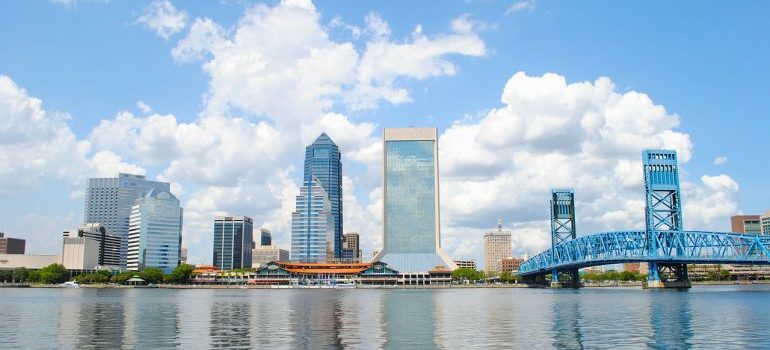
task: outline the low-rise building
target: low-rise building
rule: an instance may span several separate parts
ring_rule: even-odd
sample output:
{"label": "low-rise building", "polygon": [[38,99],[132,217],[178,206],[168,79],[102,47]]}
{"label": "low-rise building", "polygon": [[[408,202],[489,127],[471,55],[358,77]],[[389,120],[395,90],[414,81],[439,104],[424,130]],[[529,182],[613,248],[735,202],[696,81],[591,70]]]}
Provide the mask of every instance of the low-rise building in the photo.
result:
{"label": "low-rise building", "polygon": [[13,270],[17,268],[22,267],[29,269],[41,269],[52,264],[61,264],[61,255],[38,255],[16,254],[0,254],[0,270]]}
{"label": "low-rise building", "polygon": [[467,259],[469,260],[454,260],[454,262],[457,266],[459,268],[466,268],[476,270],[477,268],[476,261],[471,259]]}
{"label": "low-rise building", "polygon": [[23,239],[14,238],[6,237],[4,233],[0,231],[0,254],[25,254],[25,240]]}
{"label": "low-rise building", "polygon": [[261,268],[267,266],[267,263],[275,261],[289,261],[290,257],[289,255],[289,251],[280,248],[277,246],[271,245],[269,246],[259,246],[255,247],[252,251],[252,263],[251,267],[255,269]]}
{"label": "low-rise building", "polygon": [[731,217],[731,226],[732,232],[740,233],[755,234],[761,234],[760,215],[737,215]]}
{"label": "low-rise building", "polygon": [[118,269],[120,266],[120,251],[122,242],[120,236],[110,233],[106,227],[99,223],[87,223],[78,228],[63,231],[63,239],[62,262],[65,268],[83,270],[94,269],[99,266]]}
{"label": "low-rise building", "polygon": [[502,259],[500,263],[502,272],[508,272],[513,274],[517,274],[521,264],[526,260],[521,258],[507,257]]}

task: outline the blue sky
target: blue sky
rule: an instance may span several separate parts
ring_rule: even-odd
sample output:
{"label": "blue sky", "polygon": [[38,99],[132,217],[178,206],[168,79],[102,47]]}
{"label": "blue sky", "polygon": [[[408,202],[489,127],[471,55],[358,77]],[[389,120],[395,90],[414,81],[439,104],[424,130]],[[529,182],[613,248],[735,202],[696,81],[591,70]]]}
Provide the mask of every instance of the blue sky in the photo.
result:
{"label": "blue sky", "polygon": [[[737,213],[760,213],[769,208],[759,145],[770,126],[769,90],[768,7],[766,3],[636,2],[471,1],[444,3],[394,1],[378,2],[160,2],[73,1],[69,2],[2,2],[0,12],[0,74],[8,79],[0,97],[7,107],[39,98],[40,108],[0,111],[5,127],[0,148],[0,179],[18,178],[0,189],[0,230],[27,239],[30,252],[57,252],[59,233],[82,220],[82,179],[133,169],[177,184],[188,214],[184,233],[194,261],[210,261],[209,219],[219,212],[241,212],[272,228],[285,247],[304,145],[325,129],[341,144],[349,190],[346,199],[346,231],[361,231],[365,253],[377,248],[380,239],[378,150],[382,127],[436,125],[442,135],[442,230],[449,255],[481,259],[481,234],[501,217],[514,229],[514,254],[534,253],[545,245],[547,188],[564,185],[576,187],[580,233],[641,225],[638,158],[643,146],[670,146],[682,151],[686,227],[727,230],[727,217]],[[212,138],[200,155],[190,150],[203,135]],[[244,141],[241,149],[223,145],[227,139]],[[21,141],[7,136],[30,126]],[[318,64],[303,69],[306,57],[320,58]],[[207,33],[218,40],[203,42],[194,33]],[[235,119],[239,128],[227,128],[220,124]],[[189,50],[173,55],[186,42]],[[138,100],[151,108],[143,112]]]}

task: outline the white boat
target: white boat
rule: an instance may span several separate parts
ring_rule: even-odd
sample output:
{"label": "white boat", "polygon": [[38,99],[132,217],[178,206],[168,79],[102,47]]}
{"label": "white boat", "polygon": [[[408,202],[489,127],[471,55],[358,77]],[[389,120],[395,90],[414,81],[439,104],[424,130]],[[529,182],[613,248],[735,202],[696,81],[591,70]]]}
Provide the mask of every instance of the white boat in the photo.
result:
{"label": "white boat", "polygon": [[355,283],[351,282],[338,282],[340,283],[336,283],[336,288],[356,288],[356,287]]}
{"label": "white boat", "polygon": [[80,287],[77,281],[69,281],[59,285],[60,288],[80,288]]}

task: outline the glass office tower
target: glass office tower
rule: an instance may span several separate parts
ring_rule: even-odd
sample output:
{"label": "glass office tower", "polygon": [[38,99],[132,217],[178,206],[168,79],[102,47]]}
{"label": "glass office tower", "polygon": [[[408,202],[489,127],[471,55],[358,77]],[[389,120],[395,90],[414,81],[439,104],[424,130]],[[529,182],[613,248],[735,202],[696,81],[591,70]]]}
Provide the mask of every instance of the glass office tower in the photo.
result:
{"label": "glass office tower", "polygon": [[216,216],[214,223],[214,232],[213,265],[220,270],[228,270],[246,268],[251,268],[252,264],[253,232],[253,222],[251,218],[244,216]]}
{"label": "glass office tower", "polygon": [[119,173],[117,178],[90,178],[88,184],[85,195],[84,216],[83,223],[99,223],[105,226],[108,231],[120,237],[122,241],[120,253],[121,267],[126,269],[127,240],[129,229],[129,219],[132,208],[137,200],[153,189],[170,192],[170,184],[166,182],[149,181],[142,175]]}
{"label": "glass office tower", "polygon": [[137,200],[131,211],[129,223],[129,228],[127,258],[127,269],[141,271],[149,267],[159,268],[167,274],[172,272],[179,265],[181,249],[183,210],[180,206],[180,201],[168,191],[152,189],[143,197]]}
{"label": "glass office tower", "polygon": [[385,128],[384,133],[384,187],[383,221],[384,225],[383,248],[373,260],[382,261],[402,273],[427,272],[439,266],[455,270],[456,266],[440,246],[437,128],[401,128],[393,129]]}
{"label": "glass office tower", "polygon": [[306,147],[306,152],[304,166],[304,182],[310,181],[314,178],[318,180],[328,195],[331,207],[331,215],[334,220],[334,231],[333,235],[334,243],[334,258],[342,258],[343,220],[342,181],[341,154],[338,147],[330,138],[326,133],[322,133],[312,144]]}
{"label": "glass office tower", "polygon": [[326,192],[317,179],[307,181],[300,189],[300,194],[296,198],[296,209],[292,214],[291,260],[302,262],[325,262],[335,258],[334,221],[331,211],[331,205]]}

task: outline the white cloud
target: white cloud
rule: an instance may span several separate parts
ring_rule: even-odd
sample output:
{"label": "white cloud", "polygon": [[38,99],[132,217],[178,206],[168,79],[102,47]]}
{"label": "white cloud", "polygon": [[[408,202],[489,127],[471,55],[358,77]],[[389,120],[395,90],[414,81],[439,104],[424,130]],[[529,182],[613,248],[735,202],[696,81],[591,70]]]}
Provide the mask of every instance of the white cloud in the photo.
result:
{"label": "white cloud", "polygon": [[[533,253],[546,248],[550,243],[548,235],[548,198],[551,188],[572,186],[576,193],[579,236],[605,230],[644,228],[644,204],[641,161],[641,151],[646,148],[662,148],[678,150],[681,165],[689,162],[693,146],[688,135],[677,130],[680,118],[656,104],[645,94],[636,91],[618,92],[609,78],[600,78],[593,82],[567,83],[563,76],[551,73],[531,77],[519,71],[511,77],[503,90],[501,99],[503,106],[492,110],[479,120],[458,120],[440,135],[440,158],[442,181],[442,220],[446,228],[446,245],[451,254],[469,254],[469,241],[481,242],[480,235],[486,228],[493,227],[498,216],[510,223],[520,235],[515,239],[520,253]],[[683,180],[685,210],[699,218],[686,221],[686,229],[696,229],[724,221],[738,204],[733,194],[738,184],[726,177],[703,177],[700,185]]]}
{"label": "white cloud", "polygon": [[[204,67],[211,78],[205,114],[224,114],[234,108],[272,119],[278,124],[293,124],[299,121],[311,121],[331,110],[339,101],[353,109],[374,108],[380,99],[396,104],[411,101],[408,90],[395,84],[398,77],[418,79],[456,74],[458,68],[445,57],[449,55],[482,56],[486,54],[485,44],[474,31],[462,26],[459,32],[456,25],[453,33],[430,36],[423,34],[419,25],[408,39],[396,42],[391,39],[389,26],[377,13],[369,13],[365,19],[369,41],[360,52],[352,42],[338,42],[331,39],[328,30],[320,24],[320,15],[311,4],[284,1],[272,7],[260,4],[248,9],[230,34],[210,19],[196,19],[187,37],[180,41],[172,51],[172,56],[179,61],[205,60]],[[332,20],[332,27],[343,25],[341,20]]]}
{"label": "white cloud", "polygon": [[136,106],[144,113],[149,113],[153,110],[152,109],[148,104],[143,101],[139,100],[141,101],[137,101]]}
{"label": "white cloud", "polygon": [[535,0],[524,0],[522,1],[518,1],[514,3],[505,10],[505,15],[511,15],[518,12],[523,11],[527,11],[531,12],[536,8],[536,4]]}
{"label": "white cloud", "polygon": [[141,16],[134,23],[139,24],[153,31],[160,36],[167,40],[172,35],[183,30],[186,27],[188,14],[184,11],[177,10],[170,1],[166,0],[156,1],[149,4],[144,10]]}
{"label": "white cloud", "polygon": [[716,157],[715,157],[712,163],[715,165],[722,165],[726,163],[727,163],[728,159],[726,156],[718,156]]}

